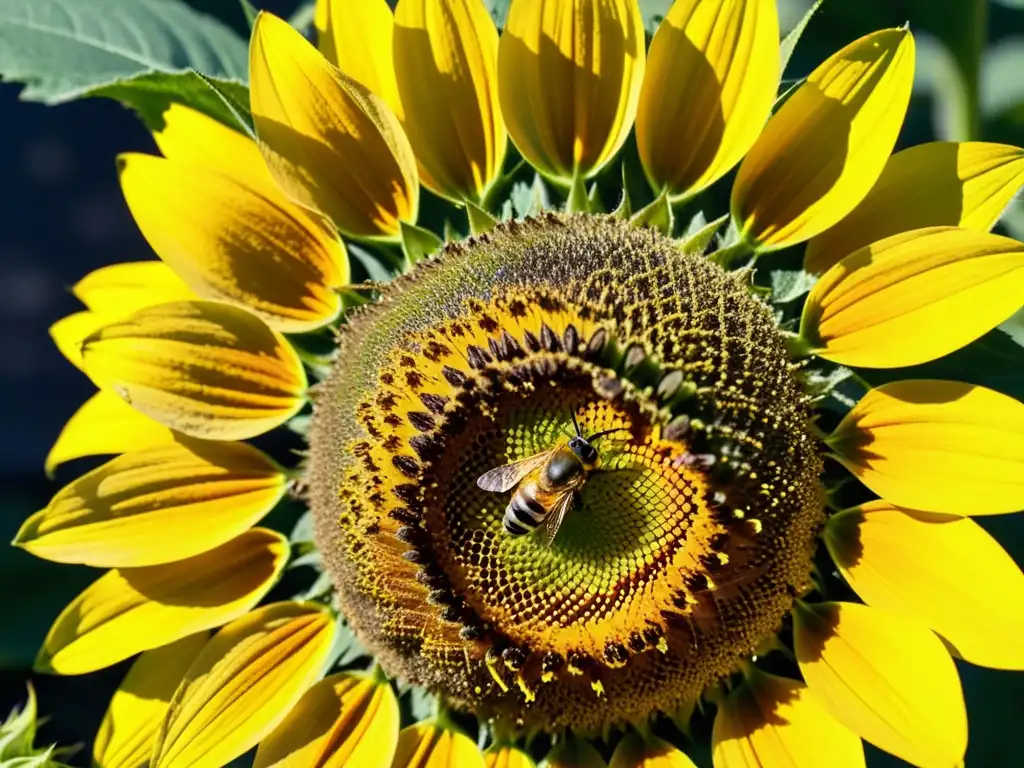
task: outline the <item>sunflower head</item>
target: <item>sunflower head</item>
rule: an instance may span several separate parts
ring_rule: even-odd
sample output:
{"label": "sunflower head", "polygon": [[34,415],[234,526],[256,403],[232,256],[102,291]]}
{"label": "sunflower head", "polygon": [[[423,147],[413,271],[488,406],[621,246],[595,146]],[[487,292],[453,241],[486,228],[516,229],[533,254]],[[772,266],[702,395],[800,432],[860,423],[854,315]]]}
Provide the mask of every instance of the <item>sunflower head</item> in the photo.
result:
{"label": "sunflower head", "polygon": [[[908,28],[879,31],[848,44],[781,99],[779,28],[773,0],[677,0],[648,40],[636,0],[514,0],[500,34],[478,0],[320,0],[315,19],[317,46],[269,13],[257,17],[249,53],[251,114],[236,104],[222,121],[176,103],[155,136],[161,155],[126,154],[118,168],[129,209],[162,261],[118,265],[93,273],[74,288],[87,308],[52,328],[59,347],[98,387],[54,445],[47,468],[85,456],[120,454],[70,483],[23,525],[15,543],[45,558],[109,569],[56,619],[36,662],[48,674],[84,674],[140,654],[114,696],[93,750],[100,768],[223,766],[258,744],[256,765],[530,765],[550,744],[549,766],[602,764],[596,736],[614,766],[689,765],[683,734],[710,734],[714,766],[864,765],[862,738],[918,766],[955,766],[967,750],[966,714],[953,656],[995,668],[1023,668],[1024,574],[969,515],[1004,514],[1023,508],[1024,405],[993,389],[906,372],[971,344],[1024,304],[1024,245],[988,232],[1024,179],[1024,151],[990,143],[934,143],[892,154],[913,83],[914,42]],[[292,452],[261,436],[285,425],[306,444]]]}

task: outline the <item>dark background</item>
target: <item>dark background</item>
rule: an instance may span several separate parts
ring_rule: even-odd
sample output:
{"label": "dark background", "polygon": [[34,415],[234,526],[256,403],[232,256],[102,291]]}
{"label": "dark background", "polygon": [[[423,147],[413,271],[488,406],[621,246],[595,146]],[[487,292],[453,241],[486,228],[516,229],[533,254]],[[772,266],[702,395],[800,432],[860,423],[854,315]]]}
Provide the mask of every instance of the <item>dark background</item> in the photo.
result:
{"label": "dark background", "polygon": [[[114,156],[123,151],[153,151],[153,143],[135,115],[111,100],[90,99],[53,108],[18,101],[19,85],[0,83],[0,177],[4,188],[0,225],[0,542],[10,541],[25,516],[42,507],[62,483],[80,474],[89,462],[75,462],[59,471],[55,482],[45,480],[42,461],[64,422],[93,391],[91,384],[56,352],[47,335],[49,325],[80,307],[67,289],[88,272],[109,263],[154,258],[124,206],[114,170]],[[984,68],[969,76],[969,89],[984,107],[973,120],[959,120],[950,109],[950,50],[963,44],[962,11],[972,0],[828,0],[805,34],[787,74],[803,75],[840,46],[868,31],[909,21],[918,39],[918,80],[900,147],[938,138],[976,138],[1024,145],[1024,0],[1003,0],[989,5],[983,27],[987,43]],[[61,607],[97,575],[90,569],[44,563],[0,543],[0,717],[22,698],[36,648]],[[1024,749],[1016,733],[1024,719],[1024,674],[993,672],[961,665],[971,720],[970,766],[1024,764]],[[81,678],[32,677],[39,695],[42,714],[54,717],[41,734],[43,742],[86,742],[95,731],[111,690],[123,673],[123,666]],[[1020,561],[1024,563],[1024,541],[1021,520],[1008,518],[983,521]],[[211,13],[246,35],[247,27],[237,0],[188,0],[197,9]],[[800,16],[808,0],[779,0],[784,29]],[[288,17],[298,4],[297,0],[266,0],[252,3]],[[1011,216],[1003,225],[1019,238],[1024,235]]]}

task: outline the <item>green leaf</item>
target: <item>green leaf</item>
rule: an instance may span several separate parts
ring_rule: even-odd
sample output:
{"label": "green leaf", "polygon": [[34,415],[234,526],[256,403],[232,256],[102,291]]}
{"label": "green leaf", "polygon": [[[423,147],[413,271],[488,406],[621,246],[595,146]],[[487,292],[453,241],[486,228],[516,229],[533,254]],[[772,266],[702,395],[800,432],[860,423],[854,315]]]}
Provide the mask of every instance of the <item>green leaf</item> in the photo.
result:
{"label": "green leaf", "polygon": [[707,224],[703,212],[699,212],[691,221],[686,232],[680,242],[679,248],[686,253],[703,254],[708,249],[717,233],[730,216],[726,214]]}
{"label": "green leaf", "polygon": [[226,111],[219,97],[190,73],[194,69],[217,81],[234,81],[237,89],[247,76],[247,47],[245,42],[218,21],[197,12],[177,0],[0,0],[0,78],[26,84],[20,98],[54,105],[85,96],[109,96],[137,110],[150,127],[160,127],[162,111],[172,102],[186,103],[221,119]]}
{"label": "green leaf", "polygon": [[492,215],[472,202],[466,201],[466,206],[470,228],[471,235],[481,235],[491,230],[499,222]]}
{"label": "green leaf", "polygon": [[288,20],[291,26],[303,32],[307,31],[313,25],[316,4],[315,0],[307,0],[299,6]]}
{"label": "green leaf", "polygon": [[824,1],[825,0],[816,0],[813,5],[809,8],[793,29],[784,37],[780,45],[781,60],[780,73],[785,74],[789,62],[795,48],[807,26]]}
{"label": "green leaf", "polygon": [[402,221],[401,226],[401,234],[403,250],[411,266],[432,255],[443,246],[443,241],[434,233],[426,229]]}
{"label": "green leaf", "polygon": [[653,35],[658,26],[673,4],[673,0],[639,0],[640,9],[646,31],[649,35]]}
{"label": "green leaf", "polygon": [[770,275],[772,295],[772,300],[776,303],[784,303],[795,300],[809,291],[818,278],[802,270],[784,270],[780,269],[771,271]]}
{"label": "green leaf", "polygon": [[667,194],[663,193],[657,197],[654,201],[633,215],[629,220],[634,227],[653,227],[667,235],[671,234],[673,223],[673,212]]}

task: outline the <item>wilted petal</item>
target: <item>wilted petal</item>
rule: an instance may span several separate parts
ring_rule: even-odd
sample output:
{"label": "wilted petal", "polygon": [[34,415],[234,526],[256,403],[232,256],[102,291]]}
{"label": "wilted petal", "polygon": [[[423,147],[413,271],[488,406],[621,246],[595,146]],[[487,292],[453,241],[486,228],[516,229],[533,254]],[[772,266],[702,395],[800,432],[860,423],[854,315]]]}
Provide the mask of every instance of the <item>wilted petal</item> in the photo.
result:
{"label": "wilted petal", "polygon": [[388,681],[357,673],[340,673],[326,678],[310,688],[276,729],[260,743],[255,760],[255,768],[343,768],[348,765],[363,768],[389,768],[397,744],[400,718],[397,700]]}
{"label": "wilted petal", "polygon": [[173,443],[176,439],[174,432],[132,408],[113,392],[101,390],[97,392],[79,408],[65,424],[45,460],[45,472],[50,476],[58,465],[71,460],[87,456],[124,453]]}
{"label": "wilted petal", "polygon": [[961,658],[980,665],[1004,669],[1024,669],[1024,575],[1004,549],[974,521],[962,517],[904,510],[883,501],[874,501],[830,517],[824,534],[832,559],[859,596],[871,606],[918,619],[945,638]]}
{"label": "wilted petal", "polygon": [[511,7],[500,41],[498,67],[500,105],[512,140],[525,158],[544,174],[565,179],[593,175],[612,158],[627,138],[636,114],[645,62],[645,40],[642,20],[636,0],[518,0]]}
{"label": "wilted petal", "polygon": [[778,88],[780,59],[778,19],[774,0],[677,0],[660,24],[651,43],[636,121],[637,144],[644,169],[657,189],[667,188],[672,195],[696,194],[729,171],[754,143],[768,118]]}
{"label": "wilted petal", "polygon": [[277,193],[248,187],[243,176],[235,177],[197,164],[141,154],[125,154],[119,158],[121,186],[132,215],[151,247],[198,295],[241,306],[260,316],[272,327],[285,332],[305,332],[334,320],[342,304],[334,289],[348,282],[346,254],[335,231]]}
{"label": "wilted petal", "polygon": [[484,768],[484,759],[473,740],[462,733],[431,722],[426,722],[404,728],[399,735],[397,750],[392,764],[392,768],[450,768],[454,766],[461,768]]}
{"label": "wilted petal", "polygon": [[140,309],[160,303],[191,300],[197,297],[168,265],[160,261],[144,261],[113,264],[95,270],[79,281],[72,289],[75,296],[93,312],[116,318],[124,317]]}
{"label": "wilted petal", "polygon": [[612,756],[609,768],[697,768],[692,760],[684,753],[666,741],[652,736],[645,739],[635,732],[630,732],[623,737]]}
{"label": "wilted petal", "polygon": [[880,175],[897,138],[909,100],[914,71],[914,41],[908,29],[893,29],[872,33],[850,44],[821,64],[773,116],[742,163],[732,193],[732,213],[746,240],[759,250],[771,250],[799,243],[831,227],[859,204]]}
{"label": "wilted petal", "polygon": [[989,231],[1024,182],[1024,150],[1012,146],[979,142],[930,142],[901,151],[890,158],[877,182],[858,207],[834,226],[811,240],[805,252],[804,266],[807,271],[819,274],[860,248],[898,233],[934,226],[954,226],[981,231]]}
{"label": "wilted petal", "polygon": [[185,440],[126,453],[68,484],[56,494],[47,507],[24,522],[13,543],[42,558],[64,563],[80,563],[97,567],[138,567],[172,562],[213,549],[247,530],[272,509],[285,493],[288,481],[284,471],[263,453],[247,444]]}
{"label": "wilted petal", "polygon": [[869,391],[847,415],[826,442],[835,458],[875,493],[892,504],[920,510],[968,515],[1002,514],[1024,509],[1024,405],[1012,398],[980,386],[942,380],[910,380],[887,384]]}
{"label": "wilted petal", "polygon": [[535,768],[535,763],[532,758],[520,749],[510,745],[494,745],[484,753],[484,760],[485,768]]}
{"label": "wilted petal", "polygon": [[418,204],[418,187],[415,158],[397,118],[381,98],[339,72],[286,22],[263,11],[257,19],[250,47],[251,106],[257,132],[268,168],[286,193],[297,202],[326,214],[345,233],[359,237],[397,237],[401,221],[415,221]]}
{"label": "wilted petal", "polygon": [[403,115],[393,60],[393,36],[394,18],[386,0],[317,0],[314,21],[319,49],[326,59],[345,75],[355,80],[373,93],[382,98],[400,119]]}
{"label": "wilted petal", "polygon": [[320,675],[335,637],[337,624],[327,611],[310,603],[284,602],[264,606],[224,627],[209,641],[190,668],[172,700],[151,759],[151,768],[174,768],[193,765],[224,766],[254,746],[280,723],[306,690]]}
{"label": "wilted petal", "polygon": [[221,547],[176,563],[130,569],[118,569],[108,572],[69,603],[54,622],[35,661],[36,670],[61,674],[81,674],[101,669],[146,650],[162,646],[200,631],[220,626],[250,611],[275,583],[289,556],[288,540],[276,532],[257,528],[246,532]]}
{"label": "wilted petal", "polygon": [[196,437],[219,440],[245,439],[266,432],[290,418],[303,406],[306,380],[301,361],[286,340],[249,312],[215,302],[177,302],[144,309],[91,335],[83,344],[84,369],[90,377],[121,395],[123,399],[142,413],[177,431]]}
{"label": "wilted petal", "polygon": [[1010,317],[1024,302],[1024,243],[984,232],[946,227],[936,227],[898,234],[854,252],[830,269],[813,287],[805,304],[800,333],[818,355],[843,365],[877,368],[903,367],[930,361],[968,344]]}
{"label": "wilted petal", "polygon": [[794,643],[800,669],[813,697],[839,722],[878,747],[923,768],[947,768],[961,763],[967,744],[967,719],[960,683],[955,666],[938,637],[923,625],[898,615],[853,603],[823,603],[815,605],[798,604],[794,612]]}
{"label": "wilted petal", "polygon": [[712,737],[714,768],[800,768],[827,765],[831,768],[863,768],[865,762],[863,746],[859,737],[839,723],[820,707],[803,683],[771,675],[755,670],[749,679],[730,694],[716,713]]}
{"label": "wilted petal", "polygon": [[481,0],[399,0],[395,15],[395,69],[401,101],[405,111],[404,125],[420,166],[420,175],[424,185],[441,195],[456,200],[468,199],[478,201],[500,171],[507,145],[507,134],[498,104],[497,73],[498,34],[493,22]]}
{"label": "wilted petal", "polygon": [[161,648],[145,652],[134,662],[113,696],[97,735],[92,754],[96,768],[145,768],[149,761],[159,728],[175,690],[186,672],[208,639],[207,632],[198,632]]}

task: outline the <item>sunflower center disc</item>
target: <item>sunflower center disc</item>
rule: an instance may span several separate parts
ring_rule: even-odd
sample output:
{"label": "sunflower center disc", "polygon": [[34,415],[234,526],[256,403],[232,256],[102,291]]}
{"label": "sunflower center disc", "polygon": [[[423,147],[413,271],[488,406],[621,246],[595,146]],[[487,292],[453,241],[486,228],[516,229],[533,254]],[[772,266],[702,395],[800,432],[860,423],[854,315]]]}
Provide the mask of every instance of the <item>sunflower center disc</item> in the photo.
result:
{"label": "sunflower center disc", "polygon": [[[380,301],[357,314],[343,335],[338,362],[319,394],[312,431],[311,490],[319,540],[348,620],[389,672],[420,684],[476,714],[528,727],[593,729],[672,710],[730,671],[779,625],[808,576],[816,526],[821,521],[820,459],[808,426],[808,408],[769,310],[748,294],[742,281],[650,230],[637,230],[609,217],[549,217],[503,224],[487,236],[448,246],[440,256],[387,287]],[[584,434],[620,428],[597,441],[602,464],[588,477],[550,547],[537,532],[516,538],[503,531],[502,517],[512,494],[483,491],[476,480],[487,471],[549,450],[572,435],[574,413]]]}

